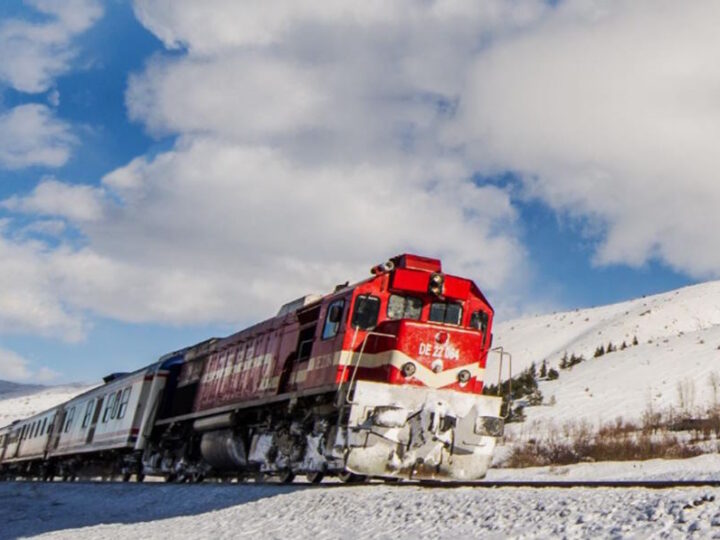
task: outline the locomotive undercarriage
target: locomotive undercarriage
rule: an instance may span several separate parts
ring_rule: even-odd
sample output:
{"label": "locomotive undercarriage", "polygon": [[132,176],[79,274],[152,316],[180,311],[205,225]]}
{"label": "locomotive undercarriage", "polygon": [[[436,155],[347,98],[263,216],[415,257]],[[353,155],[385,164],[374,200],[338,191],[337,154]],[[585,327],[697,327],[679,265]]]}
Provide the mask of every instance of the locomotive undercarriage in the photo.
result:
{"label": "locomotive undercarriage", "polygon": [[343,482],[372,477],[392,479],[445,480],[480,480],[488,469],[497,437],[502,434],[503,420],[499,417],[501,398],[442,390],[357,381],[350,393],[345,386],[338,391],[191,420],[157,426],[144,451],[125,451],[79,454],[69,458],[19,463],[4,471],[9,478],[63,479],[98,478],[142,481],[145,476],[158,476],[173,482],[198,482],[207,479],[247,481],[292,481],[296,475],[304,474],[309,482],[320,482],[324,476],[338,476]]}
{"label": "locomotive undercarriage", "polygon": [[146,451],[142,461],[145,474],[164,475],[167,479],[190,480],[207,477],[289,481],[299,474],[305,474],[310,481],[317,482],[327,475],[353,480],[363,477],[439,480],[477,480],[483,477],[489,467],[496,438],[502,434],[503,420],[499,417],[501,400],[494,397],[359,381],[350,393],[343,387],[340,392],[296,399],[269,406],[220,415],[189,423],[170,425]]}

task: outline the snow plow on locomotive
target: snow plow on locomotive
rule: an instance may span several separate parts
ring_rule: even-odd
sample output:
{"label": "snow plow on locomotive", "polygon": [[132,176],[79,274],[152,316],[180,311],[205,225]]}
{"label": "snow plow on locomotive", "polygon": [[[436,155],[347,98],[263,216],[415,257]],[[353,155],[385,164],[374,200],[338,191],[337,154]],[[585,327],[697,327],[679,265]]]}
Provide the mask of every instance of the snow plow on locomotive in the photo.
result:
{"label": "snow plow on locomotive", "polygon": [[[367,477],[471,481],[483,478],[489,466],[497,438],[502,434],[501,398],[482,394],[487,356],[491,346],[493,309],[473,281],[443,273],[439,260],[404,254],[372,269],[373,277],[353,285],[343,284],[326,296],[307,296],[283,306],[277,316],[222,339],[213,339],[163,357],[145,371],[146,390],[138,389],[131,428],[119,438],[117,451],[104,451],[106,469],[123,476],[163,475],[167,480],[200,480],[207,477],[274,478],[288,482],[299,473],[316,483],[326,474],[348,479]],[[45,452],[24,459],[14,446],[12,459],[0,457],[0,467],[11,474],[54,467],[47,462],[65,463],[54,458],[50,435]],[[68,428],[78,430],[86,445],[77,451],[73,467],[79,471],[94,455],[89,427],[105,418],[84,412],[90,421]],[[68,402],[57,409],[55,430],[65,432]],[[13,444],[23,447],[26,428],[18,424],[11,429]],[[100,387],[84,403],[94,401],[98,407],[111,396]],[[6,443],[0,437],[0,456]]]}

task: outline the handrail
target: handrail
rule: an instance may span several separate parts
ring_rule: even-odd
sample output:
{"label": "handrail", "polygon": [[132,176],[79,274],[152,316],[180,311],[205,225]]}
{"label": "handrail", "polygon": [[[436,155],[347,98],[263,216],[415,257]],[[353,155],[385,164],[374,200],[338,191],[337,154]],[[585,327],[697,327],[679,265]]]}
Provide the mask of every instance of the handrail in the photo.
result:
{"label": "handrail", "polygon": [[[368,340],[369,336],[386,337],[396,339],[398,335],[371,331],[366,334],[359,352],[358,359],[351,376],[347,384],[347,391],[344,400],[346,404],[355,404],[349,398],[351,390],[356,378],[357,374]],[[344,367],[341,380],[344,379],[345,374],[347,371],[347,366]],[[352,363],[354,354],[354,350],[350,360],[350,366]]]}
{"label": "handrail", "polygon": [[508,356],[508,382],[509,386],[508,391],[508,404],[505,416],[502,418],[506,419],[510,416],[512,405],[512,354],[504,350],[505,349],[501,346],[491,349],[491,351],[500,355],[500,362],[498,372],[498,396],[501,392],[502,378],[502,370],[504,357]]}

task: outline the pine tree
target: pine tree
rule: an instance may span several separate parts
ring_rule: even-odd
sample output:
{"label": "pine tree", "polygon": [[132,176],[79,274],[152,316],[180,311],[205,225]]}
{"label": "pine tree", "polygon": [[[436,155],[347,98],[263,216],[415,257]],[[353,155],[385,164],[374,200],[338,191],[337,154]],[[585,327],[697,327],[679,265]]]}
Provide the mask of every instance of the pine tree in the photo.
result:
{"label": "pine tree", "polygon": [[598,347],[597,347],[594,354],[594,357],[597,358],[604,355],[605,354],[605,350],[603,345],[602,345]]}
{"label": "pine tree", "polygon": [[552,368],[550,368],[548,372],[548,380],[554,380],[558,379],[559,375],[559,373],[556,369]]}
{"label": "pine tree", "polygon": [[540,369],[540,373],[539,371],[540,378],[546,378],[548,374],[547,371],[547,364],[546,360],[543,360]]}
{"label": "pine tree", "polygon": [[568,356],[566,351],[561,359],[561,360],[559,365],[560,369],[566,369],[568,366]]}
{"label": "pine tree", "polygon": [[616,351],[616,348],[610,341],[606,349],[607,353],[611,353]]}
{"label": "pine tree", "polygon": [[639,344],[637,336],[634,336],[632,344],[633,346],[637,346]]}
{"label": "pine tree", "polygon": [[625,350],[627,347],[627,345],[625,341],[623,341],[621,345],[620,350]]}

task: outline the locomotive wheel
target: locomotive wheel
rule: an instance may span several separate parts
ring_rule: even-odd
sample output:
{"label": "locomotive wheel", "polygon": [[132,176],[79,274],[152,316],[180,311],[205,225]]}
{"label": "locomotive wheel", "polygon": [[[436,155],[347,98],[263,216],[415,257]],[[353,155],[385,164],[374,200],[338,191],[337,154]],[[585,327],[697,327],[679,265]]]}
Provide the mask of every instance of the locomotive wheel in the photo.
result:
{"label": "locomotive wheel", "polygon": [[256,471],[252,476],[254,482],[257,483],[266,483],[268,480],[268,476],[265,472]]}
{"label": "locomotive wheel", "polygon": [[367,481],[367,476],[363,475],[359,475],[348,471],[343,471],[338,474],[338,478],[344,483],[353,484],[362,483]]}
{"label": "locomotive wheel", "polygon": [[190,477],[190,481],[193,483],[201,483],[205,480],[205,475],[199,472],[193,472]]}
{"label": "locomotive wheel", "polygon": [[322,481],[324,477],[324,473],[320,471],[314,471],[306,474],[306,479],[309,483],[314,484],[320,484]]}
{"label": "locomotive wheel", "polygon": [[295,477],[295,473],[289,469],[287,469],[280,472],[278,476],[278,481],[283,484],[289,484],[293,482]]}

